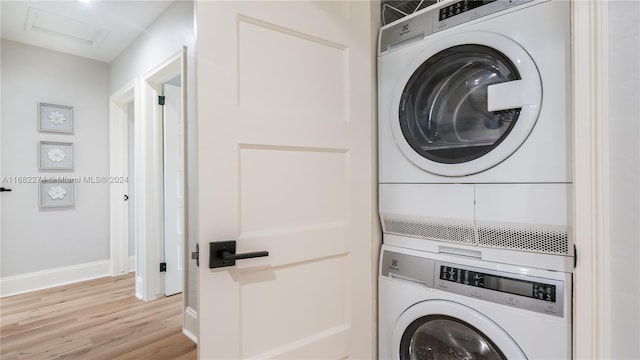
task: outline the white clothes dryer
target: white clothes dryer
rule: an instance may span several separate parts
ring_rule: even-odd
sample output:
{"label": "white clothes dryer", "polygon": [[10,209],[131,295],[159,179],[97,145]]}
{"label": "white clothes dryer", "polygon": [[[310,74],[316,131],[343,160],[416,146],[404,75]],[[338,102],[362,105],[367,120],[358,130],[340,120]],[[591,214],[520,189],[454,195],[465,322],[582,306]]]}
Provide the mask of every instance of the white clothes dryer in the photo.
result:
{"label": "white clothes dryer", "polygon": [[[498,0],[464,1],[449,0],[438,3],[382,28],[379,37],[379,180],[380,212],[386,244],[390,234],[398,235],[397,240],[408,237],[453,243],[466,247],[478,246],[527,252],[533,255],[523,265],[565,271],[572,267],[574,250],[571,235],[571,178],[570,47],[570,2],[562,0]],[[425,242],[411,242],[398,245],[430,250]],[[497,261],[511,262],[511,254]]]}
{"label": "white clothes dryer", "polygon": [[378,65],[379,85],[380,183],[571,183],[570,70],[570,3],[563,0],[501,0],[453,1],[439,3],[382,28],[380,32]]}
{"label": "white clothes dryer", "polygon": [[379,358],[399,360],[458,359],[570,359],[572,355],[571,332],[571,306],[572,278],[570,273],[539,270],[487,262],[467,257],[441,255],[383,245],[381,256],[379,279]]}

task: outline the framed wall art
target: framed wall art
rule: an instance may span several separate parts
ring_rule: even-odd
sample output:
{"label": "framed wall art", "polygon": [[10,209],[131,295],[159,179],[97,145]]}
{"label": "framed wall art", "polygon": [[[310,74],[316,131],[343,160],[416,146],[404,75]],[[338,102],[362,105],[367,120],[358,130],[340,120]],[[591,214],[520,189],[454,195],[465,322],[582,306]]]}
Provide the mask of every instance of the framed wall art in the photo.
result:
{"label": "framed wall art", "polygon": [[39,169],[44,170],[70,170],[74,169],[74,150],[73,143],[59,142],[40,141],[39,146]]}
{"label": "framed wall art", "polygon": [[38,120],[38,129],[41,131],[73,134],[74,128],[73,107],[69,106],[51,104],[43,103],[39,103]]}
{"label": "framed wall art", "polygon": [[39,205],[41,208],[62,207],[70,207],[74,206],[74,182],[41,181],[39,185],[40,186],[39,193]]}

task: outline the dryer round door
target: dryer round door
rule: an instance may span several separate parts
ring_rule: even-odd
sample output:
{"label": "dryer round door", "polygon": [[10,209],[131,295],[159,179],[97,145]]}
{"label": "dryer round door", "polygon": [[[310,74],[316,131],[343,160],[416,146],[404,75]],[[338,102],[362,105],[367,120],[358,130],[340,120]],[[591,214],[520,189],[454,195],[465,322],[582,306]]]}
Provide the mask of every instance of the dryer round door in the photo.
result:
{"label": "dryer round door", "polygon": [[512,338],[499,326],[482,314],[462,304],[443,300],[430,300],[416,304],[403,313],[396,324],[392,339],[393,359],[400,360],[463,359],[490,360],[526,359],[525,355]]}
{"label": "dryer round door", "polygon": [[400,86],[396,91],[392,108],[395,113],[389,114],[396,143],[405,156],[417,166],[431,173],[444,176],[464,176],[478,173],[497,165],[515,152],[526,140],[536,123],[542,102],[542,87],[539,73],[532,59],[525,50],[512,40],[498,34],[485,32],[455,34],[445,37],[426,48],[408,68],[399,82]]}

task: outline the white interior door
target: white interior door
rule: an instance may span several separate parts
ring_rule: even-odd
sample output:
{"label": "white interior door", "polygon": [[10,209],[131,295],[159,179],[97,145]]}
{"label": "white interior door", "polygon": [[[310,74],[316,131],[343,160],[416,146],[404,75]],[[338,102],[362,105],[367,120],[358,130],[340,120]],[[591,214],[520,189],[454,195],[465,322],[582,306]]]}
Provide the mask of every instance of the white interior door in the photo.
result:
{"label": "white interior door", "polygon": [[[199,359],[288,358],[342,359],[347,357],[368,359],[375,358],[375,272],[378,247],[374,235],[374,81],[374,30],[371,13],[374,4],[358,1],[296,2],[218,2],[202,1],[197,3],[199,192],[198,237],[200,245],[199,292]],[[235,266],[208,269],[209,243],[237,239],[237,253],[268,251],[270,256],[236,261]]]}
{"label": "white interior door", "polygon": [[165,100],[163,120],[164,118],[163,137],[164,147],[163,151],[164,179],[164,256],[166,267],[164,290],[165,297],[183,292],[183,258],[184,236],[184,169],[182,91],[181,87],[165,82],[163,89]]}

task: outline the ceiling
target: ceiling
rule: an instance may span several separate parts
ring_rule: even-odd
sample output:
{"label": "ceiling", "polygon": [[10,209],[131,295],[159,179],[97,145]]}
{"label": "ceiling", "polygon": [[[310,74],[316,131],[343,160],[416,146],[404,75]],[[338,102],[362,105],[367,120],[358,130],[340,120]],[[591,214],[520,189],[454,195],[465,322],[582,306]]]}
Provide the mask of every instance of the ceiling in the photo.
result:
{"label": "ceiling", "polygon": [[172,0],[157,1],[87,0],[45,1],[1,0],[1,38],[110,63],[125,49],[161,14],[171,5]]}

